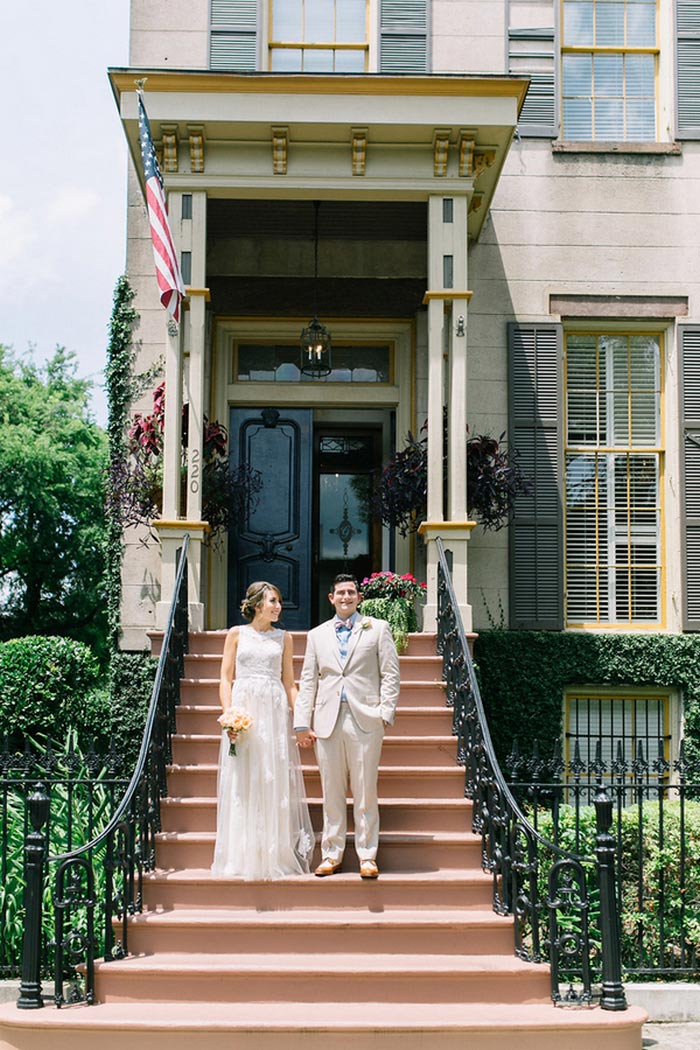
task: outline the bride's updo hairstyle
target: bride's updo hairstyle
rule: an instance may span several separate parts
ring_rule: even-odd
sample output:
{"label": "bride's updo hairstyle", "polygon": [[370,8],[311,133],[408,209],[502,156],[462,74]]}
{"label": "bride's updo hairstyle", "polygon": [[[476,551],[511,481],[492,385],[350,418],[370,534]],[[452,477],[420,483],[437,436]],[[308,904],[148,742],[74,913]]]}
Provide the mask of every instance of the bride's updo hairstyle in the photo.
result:
{"label": "bride's updo hairstyle", "polygon": [[257,581],[250,584],[240,607],[242,615],[250,622],[254,619],[256,611],[265,599],[265,595],[267,591],[273,591],[282,603],[282,596],[279,590],[275,585],[265,581]]}

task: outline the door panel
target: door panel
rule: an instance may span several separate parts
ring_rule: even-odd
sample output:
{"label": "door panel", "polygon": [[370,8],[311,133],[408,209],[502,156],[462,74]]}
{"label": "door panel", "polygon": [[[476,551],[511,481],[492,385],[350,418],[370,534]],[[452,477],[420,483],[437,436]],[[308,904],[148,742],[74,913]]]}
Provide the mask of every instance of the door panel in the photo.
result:
{"label": "door panel", "polygon": [[278,586],[283,596],[283,616],[280,624],[289,629],[307,629],[311,618],[311,527],[312,411],[307,409],[234,409],[230,416],[231,449],[239,464],[246,464],[261,474],[262,488],[254,505],[230,535],[229,550],[229,623],[242,623],[239,606],[249,583],[263,578]]}

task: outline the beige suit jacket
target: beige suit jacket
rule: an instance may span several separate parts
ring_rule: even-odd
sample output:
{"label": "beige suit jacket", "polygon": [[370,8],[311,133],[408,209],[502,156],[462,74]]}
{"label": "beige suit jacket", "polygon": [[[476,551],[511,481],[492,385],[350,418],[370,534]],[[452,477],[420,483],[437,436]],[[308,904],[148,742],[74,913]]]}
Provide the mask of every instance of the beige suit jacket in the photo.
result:
{"label": "beige suit jacket", "polygon": [[319,738],[329,737],[337,720],[343,690],[359,728],[365,732],[372,732],[381,728],[382,722],[393,723],[399,694],[399,659],[387,622],[358,614],[348,642],[347,660],[342,665],[333,619],[309,632],[305,656],[294,714],[294,726],[311,727]]}

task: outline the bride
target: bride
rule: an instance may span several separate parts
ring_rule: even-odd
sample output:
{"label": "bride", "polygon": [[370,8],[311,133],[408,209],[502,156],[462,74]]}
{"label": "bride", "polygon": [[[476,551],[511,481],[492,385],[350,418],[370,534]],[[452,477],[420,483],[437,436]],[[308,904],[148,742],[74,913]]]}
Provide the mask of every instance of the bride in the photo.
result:
{"label": "bride", "polygon": [[257,879],[308,873],[314,840],[296,746],[291,729],[291,717],[297,690],[294,680],[291,635],[273,626],[281,615],[281,594],[275,586],[263,581],[250,584],[240,610],[250,624],[232,628],[227,634],[220,674],[219,699],[224,712],[232,708],[250,715],[251,723],[247,730],[223,730],[219,757],[217,831],[212,872],[217,875]]}

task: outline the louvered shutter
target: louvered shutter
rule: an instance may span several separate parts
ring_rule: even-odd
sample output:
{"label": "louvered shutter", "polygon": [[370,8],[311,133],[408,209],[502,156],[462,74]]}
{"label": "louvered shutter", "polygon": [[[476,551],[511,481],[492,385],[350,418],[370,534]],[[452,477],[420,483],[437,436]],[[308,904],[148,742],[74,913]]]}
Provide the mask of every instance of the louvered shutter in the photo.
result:
{"label": "louvered shutter", "polygon": [[530,84],[518,121],[518,132],[525,137],[557,137],[557,120],[554,41],[554,27],[541,28],[509,30],[509,72],[516,75],[529,76]]}
{"label": "louvered shutter", "polygon": [[677,107],[677,138],[682,139],[700,139],[700,0],[677,0],[676,9],[676,29]]}
{"label": "louvered shutter", "polygon": [[210,57],[210,68],[214,70],[253,71],[257,68],[258,54],[257,40],[258,24],[258,0],[211,0]]}
{"label": "louvered shutter", "polygon": [[679,329],[681,372],[680,394],[681,448],[681,476],[682,510],[681,515],[684,595],[683,593],[683,629],[689,631],[700,631],[700,326],[684,326]]}
{"label": "louvered shutter", "polygon": [[509,531],[510,579],[510,624],[512,628],[543,629],[561,629],[563,625],[563,520],[561,499],[563,470],[562,360],[562,326],[555,324],[512,324],[508,325],[509,362],[509,445],[520,453],[520,466],[533,482],[532,495],[518,497]]}
{"label": "louvered shutter", "polygon": [[425,73],[429,71],[428,48],[428,22],[429,0],[381,0],[380,9],[380,48],[379,63],[380,71],[386,73]]}

